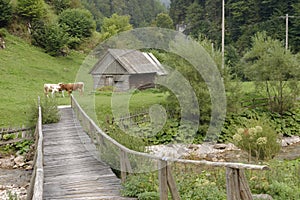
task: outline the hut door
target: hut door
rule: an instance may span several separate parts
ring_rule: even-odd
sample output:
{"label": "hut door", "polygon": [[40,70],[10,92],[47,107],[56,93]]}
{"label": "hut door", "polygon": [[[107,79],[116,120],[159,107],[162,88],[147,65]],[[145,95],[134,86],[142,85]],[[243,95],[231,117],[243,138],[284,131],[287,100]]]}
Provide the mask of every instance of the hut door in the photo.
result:
{"label": "hut door", "polygon": [[114,85],[113,76],[106,76],[105,85],[108,86],[113,86]]}

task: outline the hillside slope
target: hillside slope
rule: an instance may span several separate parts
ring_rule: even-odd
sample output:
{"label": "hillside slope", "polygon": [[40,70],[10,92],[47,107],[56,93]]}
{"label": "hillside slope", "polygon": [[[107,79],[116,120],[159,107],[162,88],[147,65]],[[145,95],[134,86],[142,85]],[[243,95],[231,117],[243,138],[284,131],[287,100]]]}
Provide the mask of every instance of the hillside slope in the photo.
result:
{"label": "hillside slope", "polygon": [[[6,49],[0,50],[0,94],[0,127],[15,126],[26,124],[28,117],[28,112],[31,107],[37,100],[38,96],[44,98],[43,89],[43,83],[73,82],[77,72],[85,56],[76,52],[72,52],[68,57],[52,57],[44,53],[41,49],[34,47],[17,37],[8,34],[5,39],[6,43]],[[59,98],[60,102],[64,103],[68,103],[68,98],[66,97],[65,99]]]}

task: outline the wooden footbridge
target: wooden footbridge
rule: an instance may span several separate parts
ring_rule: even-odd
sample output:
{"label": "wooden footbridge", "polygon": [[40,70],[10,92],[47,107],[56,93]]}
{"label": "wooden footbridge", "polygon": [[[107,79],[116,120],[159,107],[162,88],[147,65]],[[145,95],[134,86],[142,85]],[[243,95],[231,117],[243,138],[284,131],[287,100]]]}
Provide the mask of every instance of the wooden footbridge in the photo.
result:
{"label": "wooden footbridge", "polygon": [[[246,179],[244,173],[244,169],[259,170],[269,169],[265,166],[251,165],[247,164],[219,162],[199,161],[157,157],[146,153],[136,152],[129,149],[118,143],[103,132],[89,117],[81,108],[75,98],[71,95],[71,106],[60,107],[61,120],[57,123],[46,125],[42,125],[41,107],[39,105],[39,117],[36,129],[36,152],[34,162],[35,163],[32,178],[28,192],[27,199],[41,200],[44,199],[68,199],[81,200],[98,199],[123,200],[131,198],[122,197],[120,193],[121,186],[121,182],[126,181],[126,175],[129,173],[139,173],[146,172],[150,170],[158,170],[159,174],[159,191],[161,200],[167,200],[169,191],[173,199],[180,199],[180,195],[176,187],[169,164],[177,162],[195,165],[208,165],[214,167],[226,167],[227,200],[253,199]],[[117,169],[121,175],[121,180],[114,174],[111,168]]]}

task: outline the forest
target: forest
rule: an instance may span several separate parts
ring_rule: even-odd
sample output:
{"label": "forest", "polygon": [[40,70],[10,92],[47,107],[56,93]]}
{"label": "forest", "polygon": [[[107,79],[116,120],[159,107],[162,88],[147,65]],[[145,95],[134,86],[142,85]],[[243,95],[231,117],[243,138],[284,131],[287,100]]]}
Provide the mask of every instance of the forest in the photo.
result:
{"label": "forest", "polygon": [[[127,26],[123,23],[128,23],[134,28],[150,26],[156,26],[174,29],[179,26],[184,26],[184,33],[194,38],[207,38],[214,44],[216,48],[221,48],[221,42],[222,0],[175,0],[167,1],[149,0],[145,1],[141,0],[35,0],[20,0],[16,1],[4,0],[0,0],[0,27],[5,27],[16,34],[24,37],[27,33],[28,23],[29,21],[32,30],[41,28],[41,24],[51,26],[50,30],[60,32],[66,22],[62,23],[63,14],[66,10],[75,9],[86,10],[85,16],[92,19],[82,23],[89,22],[88,33],[83,37],[90,37],[94,31],[100,32],[105,30],[105,18],[110,18],[114,15],[123,16],[127,16],[128,20],[121,23],[119,18],[119,25],[115,25],[122,31],[121,26]],[[290,50],[294,53],[298,53],[300,49],[300,2],[296,0],[268,0],[264,1],[254,0],[245,1],[239,0],[229,0],[224,3],[225,15],[225,42],[227,63],[231,64],[237,61],[246,50],[250,48],[251,43],[250,39],[255,33],[265,31],[267,35],[284,43],[288,31],[288,45]],[[81,36],[68,32],[73,37],[63,44],[72,48],[76,47],[78,42],[82,39]],[[166,22],[162,24],[156,24],[158,14],[164,14],[162,20]],[[33,41],[39,43],[35,38],[34,33],[31,33]],[[42,34],[41,31],[36,30],[37,34]],[[59,28],[54,25],[59,23]],[[72,21],[71,17],[68,20],[66,21]]]}
{"label": "forest", "polygon": [[[239,54],[243,53],[246,49],[250,47],[251,37],[258,32],[266,31],[268,35],[285,43],[286,25],[286,15],[288,15],[288,25],[289,47],[294,53],[299,52],[300,44],[299,32],[300,28],[300,2],[296,0],[265,0],[267,1],[253,0],[246,1],[238,0],[227,0],[225,3],[225,38],[226,48],[230,48],[234,47]],[[195,37],[199,37],[199,35],[203,35],[211,40],[219,47],[221,43],[221,31],[222,9],[222,1],[210,0],[200,0],[196,1],[192,0],[172,0],[169,13],[175,24],[182,24],[186,25],[186,33]]]}

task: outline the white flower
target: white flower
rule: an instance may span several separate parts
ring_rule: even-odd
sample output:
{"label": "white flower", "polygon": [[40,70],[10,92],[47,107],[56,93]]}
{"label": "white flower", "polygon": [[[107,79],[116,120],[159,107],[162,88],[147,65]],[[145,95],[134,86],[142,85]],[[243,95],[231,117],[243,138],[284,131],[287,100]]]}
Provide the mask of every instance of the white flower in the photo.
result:
{"label": "white flower", "polygon": [[259,133],[263,131],[261,130],[263,130],[261,126],[256,126],[255,128],[258,134]]}
{"label": "white flower", "polygon": [[242,136],[240,134],[236,134],[234,135],[233,136],[233,140],[238,142],[242,140]]}
{"label": "white flower", "polygon": [[258,145],[262,145],[267,143],[267,137],[259,137],[256,142]]}
{"label": "white flower", "polygon": [[257,132],[256,128],[249,128],[249,130],[248,131],[250,136],[255,136]]}
{"label": "white flower", "polygon": [[238,134],[240,134],[244,133],[244,129],[242,128],[238,128],[237,131]]}

